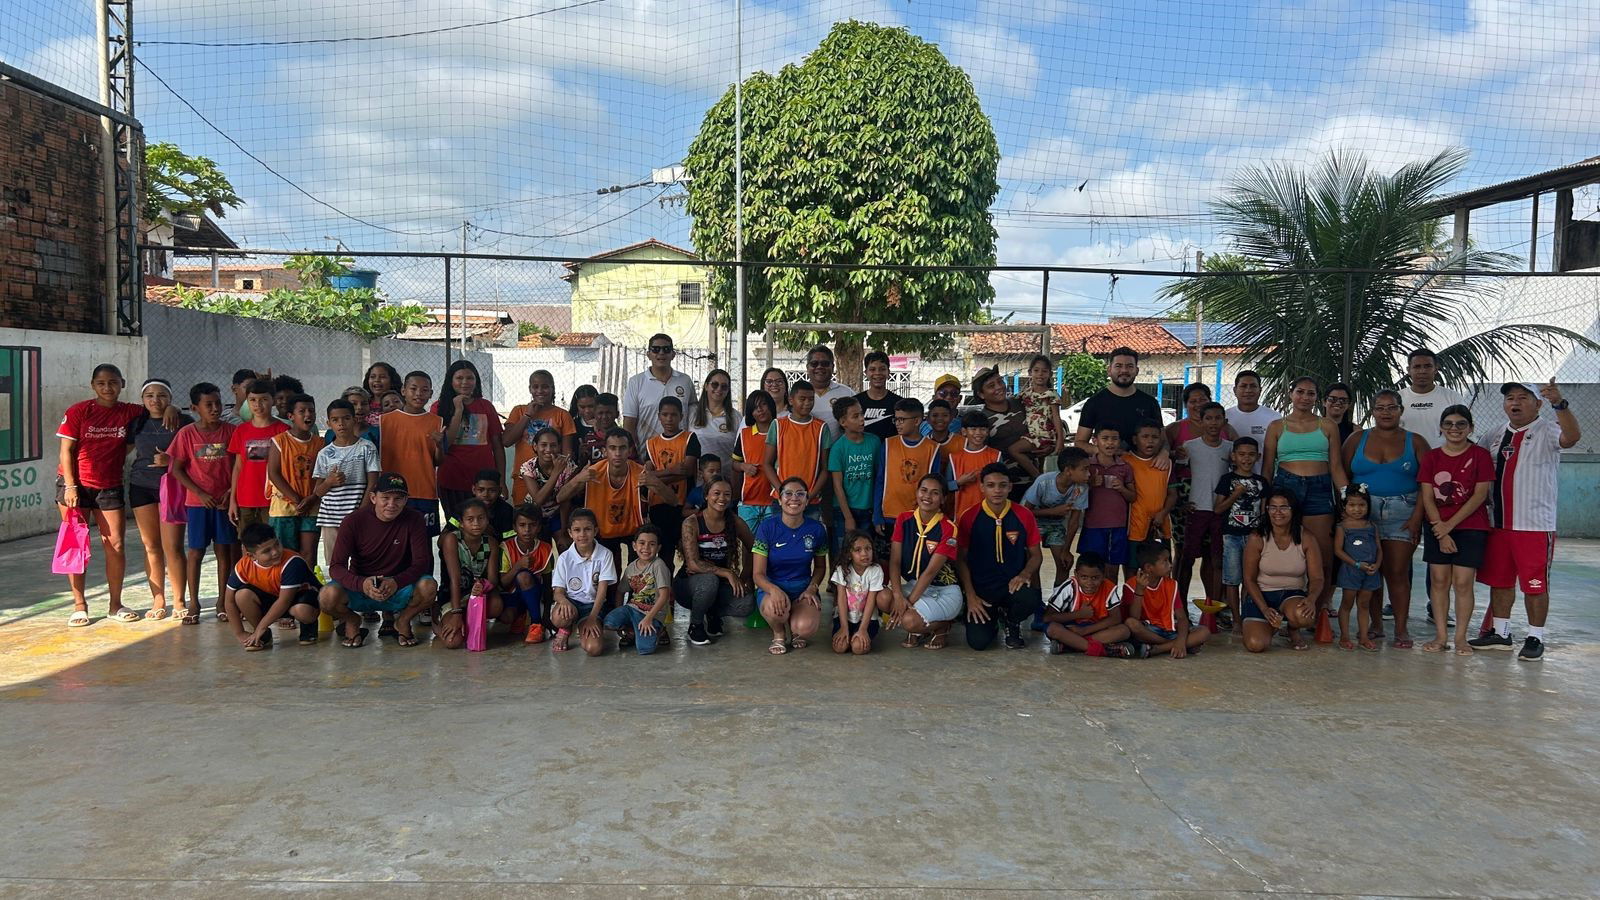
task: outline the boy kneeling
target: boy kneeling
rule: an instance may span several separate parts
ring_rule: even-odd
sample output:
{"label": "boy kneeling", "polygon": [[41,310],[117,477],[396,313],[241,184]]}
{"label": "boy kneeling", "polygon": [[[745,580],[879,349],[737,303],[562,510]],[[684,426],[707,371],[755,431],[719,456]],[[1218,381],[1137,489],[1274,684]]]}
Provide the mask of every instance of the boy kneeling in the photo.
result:
{"label": "boy kneeling", "polygon": [[1179,597],[1176,581],[1170,577],[1173,565],[1170,550],[1164,542],[1146,542],[1138,546],[1136,558],[1139,573],[1124,587],[1125,602],[1129,607],[1127,626],[1134,640],[1147,644],[1149,653],[1168,652],[1174,660],[1184,658],[1190,650],[1199,648],[1210,635],[1209,629],[1190,630],[1185,600]]}
{"label": "boy kneeling", "polygon": [[1148,655],[1148,648],[1129,644],[1130,630],[1123,620],[1126,610],[1122,607],[1118,586],[1106,577],[1107,564],[1103,556],[1087,550],[1079,556],[1073,576],[1056,587],[1046,602],[1044,620],[1052,654],[1078,652],[1093,656],[1124,658]]}
{"label": "boy kneeling", "polygon": [[[245,527],[240,534],[244,554],[228,575],[223,604],[236,637],[248,652],[264,650],[272,646],[271,624],[291,615],[299,624],[301,645],[317,642],[317,624],[320,611],[317,595],[320,587],[304,557],[282,546],[272,526],[258,522]],[[247,620],[253,630],[246,631]]]}

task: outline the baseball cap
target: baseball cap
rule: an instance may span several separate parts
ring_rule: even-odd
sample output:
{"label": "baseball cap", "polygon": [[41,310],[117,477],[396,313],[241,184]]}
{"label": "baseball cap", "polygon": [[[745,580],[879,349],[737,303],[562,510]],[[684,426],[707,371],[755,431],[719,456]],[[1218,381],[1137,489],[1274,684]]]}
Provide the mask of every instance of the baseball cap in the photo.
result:
{"label": "baseball cap", "polygon": [[1505,396],[1514,391],[1521,390],[1536,398],[1539,396],[1537,391],[1528,384],[1516,382],[1506,382],[1501,385],[1500,390],[1500,395]]}
{"label": "baseball cap", "polygon": [[377,477],[375,493],[394,493],[409,494],[408,487],[403,476],[395,472],[383,472]]}
{"label": "baseball cap", "polygon": [[947,373],[938,377],[934,383],[934,391],[936,392],[943,386],[947,384],[953,384],[959,387],[961,382],[955,375]]}

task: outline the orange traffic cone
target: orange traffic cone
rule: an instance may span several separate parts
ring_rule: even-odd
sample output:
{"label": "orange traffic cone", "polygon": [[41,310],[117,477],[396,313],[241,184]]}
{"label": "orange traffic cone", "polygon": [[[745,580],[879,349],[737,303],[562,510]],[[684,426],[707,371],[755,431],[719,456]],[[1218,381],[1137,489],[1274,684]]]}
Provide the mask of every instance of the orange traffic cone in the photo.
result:
{"label": "orange traffic cone", "polygon": [[1216,619],[1215,613],[1205,612],[1200,618],[1200,626],[1207,629],[1213,633],[1217,633],[1219,630]]}
{"label": "orange traffic cone", "polygon": [[1330,644],[1334,641],[1329,612],[1327,609],[1320,609],[1317,614],[1314,639],[1317,644]]}

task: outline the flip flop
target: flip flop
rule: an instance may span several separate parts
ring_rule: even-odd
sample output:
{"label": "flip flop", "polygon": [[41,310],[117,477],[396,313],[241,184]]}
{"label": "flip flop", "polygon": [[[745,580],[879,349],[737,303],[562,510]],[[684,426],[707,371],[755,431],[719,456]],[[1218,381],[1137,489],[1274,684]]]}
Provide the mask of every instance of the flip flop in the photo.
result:
{"label": "flip flop", "polygon": [[1410,639],[1397,639],[1392,642],[1392,647],[1395,649],[1407,650],[1413,648],[1414,642]]}
{"label": "flip flop", "polygon": [[419,639],[413,634],[406,634],[397,632],[395,638],[397,646],[402,647],[411,647],[415,646],[419,643]]}
{"label": "flip flop", "polygon": [[354,638],[344,637],[341,640],[341,646],[352,649],[362,647],[364,644],[369,634],[369,629],[365,627],[360,627],[357,634]]}
{"label": "flip flop", "polygon": [[90,626],[92,620],[89,614],[86,610],[74,610],[69,617],[67,624],[69,628],[78,628]]}
{"label": "flip flop", "polygon": [[569,629],[558,629],[551,648],[553,652],[564,652],[570,649],[570,637],[571,633]]}
{"label": "flip flop", "polygon": [[124,623],[129,623],[138,621],[143,618],[142,614],[126,606],[122,606],[117,611],[110,613],[105,617],[109,620]]}
{"label": "flip flop", "polygon": [[925,636],[908,632],[906,639],[902,642],[901,646],[907,648],[914,648],[922,645],[924,637]]}
{"label": "flip flop", "polygon": [[273,641],[271,631],[265,632],[256,644],[244,646],[247,652],[257,652],[271,649]]}
{"label": "flip flop", "polygon": [[149,611],[144,618],[148,620],[155,621],[165,620],[173,615],[167,607],[158,607]]}
{"label": "flip flop", "polygon": [[949,634],[945,633],[943,634],[935,634],[929,637],[927,641],[924,645],[924,649],[933,650],[939,650],[945,648]]}
{"label": "flip flop", "polygon": [[200,619],[200,610],[197,608],[187,608],[179,621],[184,625],[195,625],[199,623]]}

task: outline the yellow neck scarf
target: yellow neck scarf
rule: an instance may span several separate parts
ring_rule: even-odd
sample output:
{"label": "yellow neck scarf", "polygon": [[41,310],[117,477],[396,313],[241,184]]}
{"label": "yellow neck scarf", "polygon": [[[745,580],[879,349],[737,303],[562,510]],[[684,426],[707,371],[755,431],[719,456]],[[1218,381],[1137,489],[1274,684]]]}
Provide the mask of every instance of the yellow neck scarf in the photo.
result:
{"label": "yellow neck scarf", "polygon": [[925,525],[921,519],[920,510],[913,510],[913,520],[916,524],[918,539],[913,553],[912,566],[913,571],[920,573],[921,569],[921,561],[928,535],[944,518],[942,513],[935,512],[930,520]]}
{"label": "yellow neck scarf", "polygon": [[995,520],[994,535],[995,558],[996,562],[1003,562],[1003,536],[1002,521],[1005,515],[1011,510],[1012,504],[1009,499],[1004,502],[998,511],[991,508],[986,498],[981,504],[983,513],[990,516]]}

